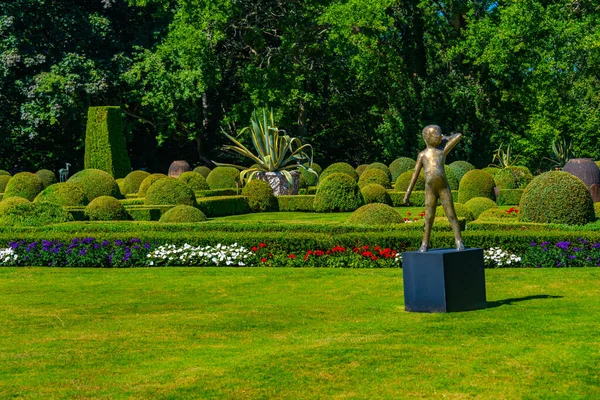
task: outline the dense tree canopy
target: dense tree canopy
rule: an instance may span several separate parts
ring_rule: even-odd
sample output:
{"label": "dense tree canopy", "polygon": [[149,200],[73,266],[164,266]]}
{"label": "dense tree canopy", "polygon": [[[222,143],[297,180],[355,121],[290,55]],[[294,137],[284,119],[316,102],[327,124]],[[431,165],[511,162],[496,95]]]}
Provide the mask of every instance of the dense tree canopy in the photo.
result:
{"label": "dense tree canopy", "polygon": [[220,149],[225,139],[220,129],[237,134],[247,123],[254,107],[273,107],[282,128],[314,146],[317,161],[325,166],[338,160],[357,164],[376,161],[388,162],[400,156],[413,157],[422,145],[418,135],[424,125],[436,122],[445,132],[464,131],[464,140],[453,155],[482,167],[490,163],[496,147],[510,143],[523,164],[535,169],[549,167],[542,161],[551,155],[551,141],[563,137],[570,141],[576,156],[600,158],[600,47],[600,6],[593,0],[456,1],[444,3],[433,0],[92,0],[84,2],[49,0],[13,0],[0,3],[0,169],[16,170],[55,169],[66,161],[81,169],[87,107],[94,105],[121,105],[127,117],[129,150],[134,168],[165,169],[170,161],[184,158],[194,164],[231,158]]}

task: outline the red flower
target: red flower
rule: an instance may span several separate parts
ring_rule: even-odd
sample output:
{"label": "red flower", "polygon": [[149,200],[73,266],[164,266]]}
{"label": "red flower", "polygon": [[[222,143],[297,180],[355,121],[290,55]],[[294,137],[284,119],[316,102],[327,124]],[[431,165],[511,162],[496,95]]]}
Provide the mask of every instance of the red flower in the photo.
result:
{"label": "red flower", "polygon": [[296,258],[295,253],[294,255],[293,253],[289,255],[288,258],[291,259],[295,259]]}
{"label": "red flower", "polygon": [[374,249],[376,251],[380,251],[381,249],[381,247],[379,246],[375,246]]}
{"label": "red flower", "polygon": [[369,248],[370,247],[366,245],[364,246],[363,247],[364,250],[368,250]]}
{"label": "red flower", "polygon": [[314,252],[315,256],[321,256],[325,254],[322,250],[317,250]]}
{"label": "red flower", "polygon": [[251,251],[255,252],[258,251],[258,247],[254,246],[251,248]]}
{"label": "red flower", "polygon": [[372,261],[376,261],[378,259],[377,256],[373,255],[371,258]]}
{"label": "red flower", "polygon": [[359,253],[360,251],[361,250],[357,247],[354,247],[352,251],[356,253]]}
{"label": "red flower", "polygon": [[261,258],[260,262],[264,263],[268,261],[267,260],[266,258]]}
{"label": "red flower", "polygon": [[412,214],[409,212],[407,212],[407,216],[410,216]]}
{"label": "red flower", "polygon": [[414,218],[414,221],[418,221],[418,218]]}
{"label": "red flower", "polygon": [[373,253],[368,251],[366,251],[362,253],[362,256],[367,257],[372,257],[373,255]]}
{"label": "red flower", "polygon": [[273,256],[272,253],[269,253],[268,256],[270,258],[274,257]]}
{"label": "red flower", "polygon": [[260,249],[261,248],[262,248],[266,247],[266,244],[262,242],[259,244]]}
{"label": "red flower", "polygon": [[405,217],[404,220],[404,221],[408,221],[409,219]]}

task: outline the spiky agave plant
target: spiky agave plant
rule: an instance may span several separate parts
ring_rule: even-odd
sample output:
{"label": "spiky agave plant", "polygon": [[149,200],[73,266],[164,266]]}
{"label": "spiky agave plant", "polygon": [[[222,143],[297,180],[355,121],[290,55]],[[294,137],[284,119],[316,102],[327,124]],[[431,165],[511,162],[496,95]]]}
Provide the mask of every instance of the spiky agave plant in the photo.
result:
{"label": "spiky agave plant", "polygon": [[[285,131],[277,128],[274,121],[273,110],[268,115],[266,109],[262,109],[262,117],[256,109],[252,114],[251,125],[241,130],[239,136],[249,130],[256,154],[245,146],[234,137],[223,130],[223,134],[232,141],[234,145],[224,145],[222,149],[236,152],[253,160],[256,164],[249,168],[230,164],[214,163],[221,166],[231,166],[241,170],[240,176],[241,180],[251,181],[258,172],[279,172],[284,175],[289,184],[293,186],[293,178],[289,171],[304,169],[310,173],[317,174],[312,168],[313,155],[311,145],[301,143],[300,139],[287,135]],[[306,152],[310,148],[310,156]]]}

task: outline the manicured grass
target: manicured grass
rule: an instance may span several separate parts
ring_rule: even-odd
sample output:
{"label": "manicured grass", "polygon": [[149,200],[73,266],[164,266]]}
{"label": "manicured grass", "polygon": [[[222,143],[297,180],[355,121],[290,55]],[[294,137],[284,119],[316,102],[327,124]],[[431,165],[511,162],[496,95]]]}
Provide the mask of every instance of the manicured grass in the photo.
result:
{"label": "manicured grass", "polygon": [[101,269],[27,269],[0,268],[0,397],[67,398],[384,398],[494,398],[600,398],[600,269],[556,269],[486,270],[489,309],[454,314],[416,314],[403,311],[402,270],[231,269],[227,268]]}
{"label": "manicured grass", "polygon": [[[212,219],[216,221],[223,220],[223,221],[232,220],[241,221],[239,220],[252,221],[312,221],[322,223],[344,223],[353,212],[333,213],[292,212],[266,212],[264,213],[258,213],[234,215]],[[422,207],[396,207],[395,209],[405,218],[409,212],[411,217],[415,217],[425,209]]]}

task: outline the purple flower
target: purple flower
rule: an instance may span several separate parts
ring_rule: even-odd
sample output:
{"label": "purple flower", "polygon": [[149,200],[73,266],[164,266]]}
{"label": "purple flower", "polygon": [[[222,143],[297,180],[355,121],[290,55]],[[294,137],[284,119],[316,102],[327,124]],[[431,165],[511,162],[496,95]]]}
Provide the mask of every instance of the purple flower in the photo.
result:
{"label": "purple flower", "polygon": [[530,247],[534,247],[538,245],[537,244],[535,241],[533,241],[530,243]]}
{"label": "purple flower", "polygon": [[58,254],[60,249],[58,248],[60,247],[55,247],[53,250],[54,253],[57,254]]}
{"label": "purple flower", "polygon": [[79,253],[78,252],[79,256],[84,256],[86,253],[86,248],[83,248]]}
{"label": "purple flower", "polygon": [[123,256],[123,261],[129,261],[130,257],[131,257],[131,253],[125,253],[124,258]]}
{"label": "purple flower", "polygon": [[150,243],[145,243],[144,246],[145,249],[150,249],[151,246]]}
{"label": "purple flower", "polygon": [[104,241],[103,241],[101,245],[102,245],[102,247],[108,246],[110,243],[110,242],[106,240]]}
{"label": "purple flower", "polygon": [[550,243],[546,241],[545,241],[541,243],[541,246],[546,246]]}
{"label": "purple flower", "polygon": [[574,253],[575,252],[579,252],[580,250],[580,248],[573,248]]}
{"label": "purple flower", "polygon": [[568,250],[571,243],[567,241],[557,242],[556,247],[557,247],[563,250]]}
{"label": "purple flower", "polygon": [[94,241],[94,238],[89,238],[89,237],[84,239],[80,242],[84,244],[89,244]]}
{"label": "purple flower", "polygon": [[72,240],[72,244],[77,244],[81,241],[80,240],[79,238],[75,238]]}
{"label": "purple flower", "polygon": [[110,254],[108,257],[108,259],[109,263],[113,264],[112,263],[113,257],[113,254]]}
{"label": "purple flower", "polygon": [[582,238],[578,238],[578,241],[584,245],[588,244],[589,242],[586,240]]}
{"label": "purple flower", "polygon": [[124,244],[124,242],[118,239],[117,240],[116,239],[114,243],[116,246],[120,246]]}
{"label": "purple flower", "polygon": [[574,259],[577,257],[574,255],[569,256],[570,259]]}
{"label": "purple flower", "polygon": [[141,248],[141,247],[137,245],[132,248],[136,250],[137,250]]}
{"label": "purple flower", "polygon": [[130,243],[141,243],[141,240],[138,238],[132,238],[130,241]]}
{"label": "purple flower", "polygon": [[100,245],[96,243],[93,245],[94,250],[95,249],[96,249],[100,248]]}
{"label": "purple flower", "polygon": [[600,243],[595,242],[592,246],[593,249],[597,249],[600,248]]}

